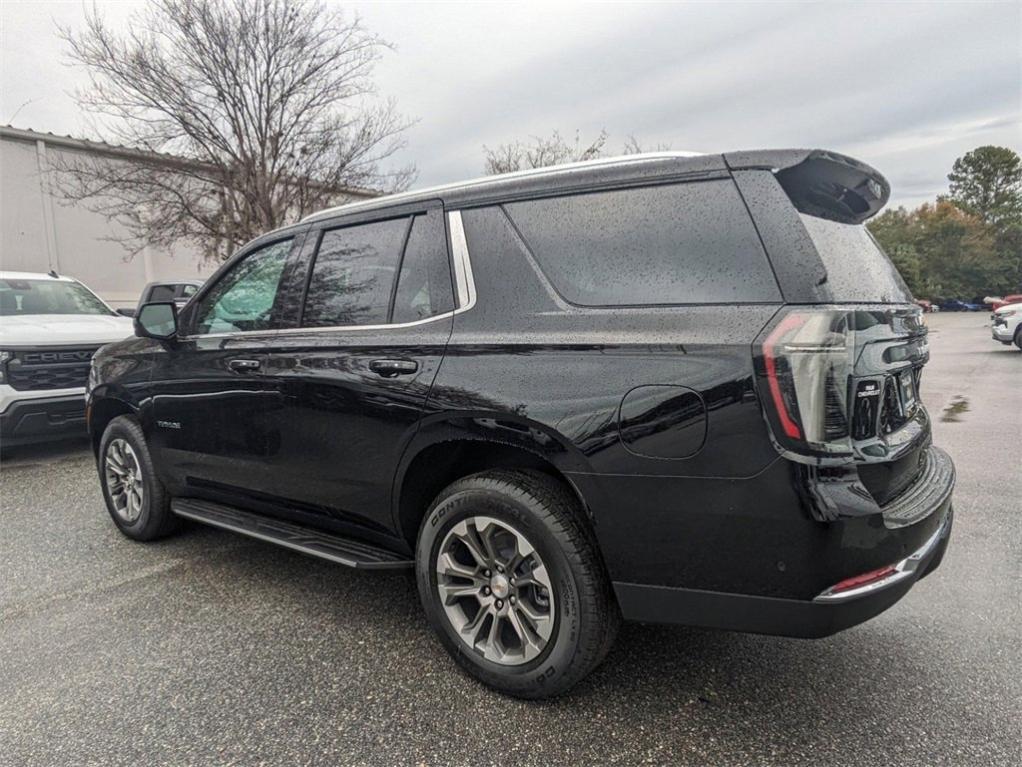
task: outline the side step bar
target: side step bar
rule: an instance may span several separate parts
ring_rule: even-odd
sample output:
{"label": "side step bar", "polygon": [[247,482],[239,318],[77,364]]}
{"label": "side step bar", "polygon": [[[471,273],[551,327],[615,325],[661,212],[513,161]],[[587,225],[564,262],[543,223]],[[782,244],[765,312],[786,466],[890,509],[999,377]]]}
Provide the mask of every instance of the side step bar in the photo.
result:
{"label": "side step bar", "polygon": [[351,567],[362,569],[401,569],[413,567],[413,560],[379,547],[237,509],[224,505],[196,499],[174,499],[171,504],[172,511],[178,516],[238,533]]}

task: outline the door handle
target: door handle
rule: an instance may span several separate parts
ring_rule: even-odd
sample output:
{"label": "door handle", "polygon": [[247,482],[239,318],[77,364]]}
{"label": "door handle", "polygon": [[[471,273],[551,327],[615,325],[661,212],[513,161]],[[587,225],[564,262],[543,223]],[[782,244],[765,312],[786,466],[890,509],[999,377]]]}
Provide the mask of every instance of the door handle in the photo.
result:
{"label": "door handle", "polygon": [[228,362],[229,369],[235,372],[241,373],[257,371],[260,368],[261,364],[259,360],[246,359],[233,359]]}
{"label": "door handle", "polygon": [[370,362],[369,366],[372,371],[385,378],[390,378],[402,375],[407,375],[415,373],[418,369],[418,363],[413,360],[389,359],[378,359]]}

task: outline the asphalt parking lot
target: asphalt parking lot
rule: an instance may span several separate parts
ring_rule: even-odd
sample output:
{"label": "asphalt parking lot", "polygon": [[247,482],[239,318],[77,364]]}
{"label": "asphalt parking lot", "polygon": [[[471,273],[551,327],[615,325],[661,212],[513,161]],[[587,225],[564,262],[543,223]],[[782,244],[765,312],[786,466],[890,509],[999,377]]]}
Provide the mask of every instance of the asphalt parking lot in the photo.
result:
{"label": "asphalt parking lot", "polygon": [[103,508],[91,456],[82,442],[27,449],[7,455],[0,476],[0,761],[10,765],[372,764],[664,764],[1019,765],[1022,753],[1022,352],[990,340],[987,314],[937,314],[930,317],[932,360],[923,377],[922,394],[935,420],[934,439],[952,454],[958,469],[955,533],[942,567],[878,619],[825,640],[808,641],[638,625],[626,626],[606,663],[565,699],[532,704],[500,697],[463,676],[434,640],[421,616],[412,575],[360,573],[220,531],[197,527],[155,546],[132,543],[118,534]]}

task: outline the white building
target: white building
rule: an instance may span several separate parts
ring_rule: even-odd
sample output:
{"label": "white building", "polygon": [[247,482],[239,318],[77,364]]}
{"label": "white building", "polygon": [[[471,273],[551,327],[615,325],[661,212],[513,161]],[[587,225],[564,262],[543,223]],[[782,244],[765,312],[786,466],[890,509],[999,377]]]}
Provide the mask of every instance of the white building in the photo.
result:
{"label": "white building", "polygon": [[[0,126],[0,270],[45,272],[52,271],[79,279],[116,308],[134,307],[145,284],[152,281],[202,278],[211,274],[217,264],[205,263],[194,249],[182,244],[168,250],[149,248],[130,259],[123,247],[110,239],[121,235],[118,224],[80,204],[69,204],[50,190],[48,170],[55,154],[70,152],[86,152],[122,161],[131,159],[134,150],[70,137]],[[370,196],[364,193],[351,193],[352,200]]]}

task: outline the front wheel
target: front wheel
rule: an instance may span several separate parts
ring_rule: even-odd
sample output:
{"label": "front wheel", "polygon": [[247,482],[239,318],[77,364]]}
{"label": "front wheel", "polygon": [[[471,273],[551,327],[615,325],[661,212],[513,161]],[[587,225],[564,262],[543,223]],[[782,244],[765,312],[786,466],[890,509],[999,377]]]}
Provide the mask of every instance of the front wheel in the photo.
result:
{"label": "front wheel", "polygon": [[98,456],[98,466],[101,484],[108,511],[115,524],[124,535],[135,540],[148,541],[167,535],[178,527],[178,518],[170,511],[170,498],[155,472],[142,429],[133,417],[125,415],[113,419],[102,434]]}
{"label": "front wheel", "polygon": [[416,563],[419,592],[427,616],[448,651],[472,676],[501,691],[522,698],[550,697],[563,693],[596,667],[610,649],[620,617],[596,546],[577,500],[560,482],[537,472],[499,470],[481,473],[459,480],[442,492],[425,517],[418,539]]}

